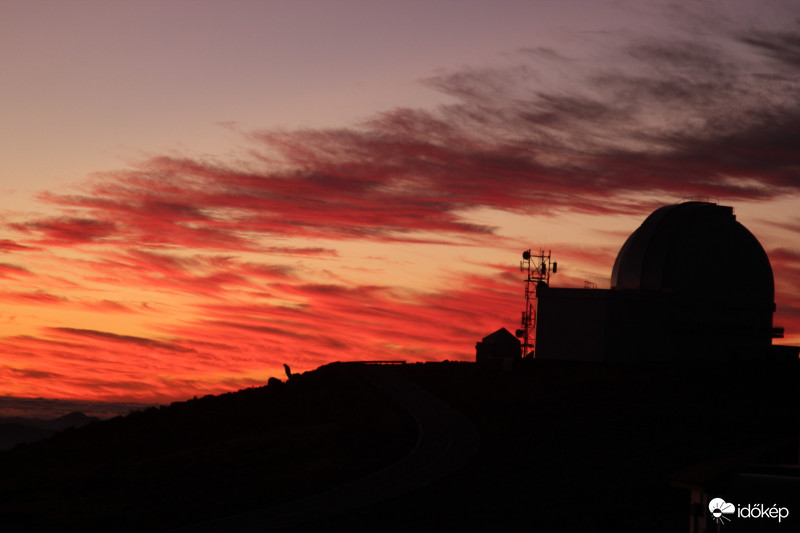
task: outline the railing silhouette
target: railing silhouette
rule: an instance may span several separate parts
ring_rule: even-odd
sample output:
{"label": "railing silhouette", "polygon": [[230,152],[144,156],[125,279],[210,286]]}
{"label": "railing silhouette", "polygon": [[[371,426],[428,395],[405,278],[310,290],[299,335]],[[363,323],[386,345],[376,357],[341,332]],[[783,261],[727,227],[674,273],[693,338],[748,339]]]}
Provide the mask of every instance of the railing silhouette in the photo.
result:
{"label": "railing silhouette", "polygon": [[406,364],[406,360],[369,360],[365,361],[341,361],[340,363],[346,364],[369,365],[399,365]]}
{"label": "railing silhouette", "polygon": [[679,203],[698,202],[707,203],[711,203],[719,206],[719,198],[708,196],[690,196],[681,199]]}

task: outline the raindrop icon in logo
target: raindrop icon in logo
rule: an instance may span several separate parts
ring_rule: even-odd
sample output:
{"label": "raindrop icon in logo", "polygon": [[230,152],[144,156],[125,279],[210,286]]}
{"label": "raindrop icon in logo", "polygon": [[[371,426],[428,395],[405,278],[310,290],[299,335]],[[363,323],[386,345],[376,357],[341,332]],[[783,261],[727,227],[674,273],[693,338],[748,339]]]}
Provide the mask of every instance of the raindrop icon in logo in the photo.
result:
{"label": "raindrop icon in logo", "polygon": [[735,513],[735,505],[727,502],[720,498],[714,498],[709,503],[709,510],[712,514],[716,522],[723,523],[731,520],[726,515]]}

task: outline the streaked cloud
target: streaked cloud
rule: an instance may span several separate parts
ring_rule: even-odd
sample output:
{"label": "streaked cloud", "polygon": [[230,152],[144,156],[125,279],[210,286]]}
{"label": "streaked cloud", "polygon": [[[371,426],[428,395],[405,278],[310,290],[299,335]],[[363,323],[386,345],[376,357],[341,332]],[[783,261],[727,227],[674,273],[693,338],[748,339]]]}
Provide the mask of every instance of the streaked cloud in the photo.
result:
{"label": "streaked cloud", "polygon": [[60,333],[64,333],[70,336],[83,337],[87,337],[117,343],[129,343],[148,348],[154,348],[163,350],[183,352],[190,352],[194,350],[174,344],[139,337],[124,335],[119,335],[107,332],[83,329],[65,328],[51,328],[51,330]]}
{"label": "streaked cloud", "polygon": [[115,223],[87,218],[73,218],[61,217],[44,219],[38,221],[19,224],[10,224],[11,228],[23,233],[32,233],[40,236],[40,240],[36,241],[36,244],[45,245],[57,245],[67,243],[92,242],[108,236],[114,233]]}

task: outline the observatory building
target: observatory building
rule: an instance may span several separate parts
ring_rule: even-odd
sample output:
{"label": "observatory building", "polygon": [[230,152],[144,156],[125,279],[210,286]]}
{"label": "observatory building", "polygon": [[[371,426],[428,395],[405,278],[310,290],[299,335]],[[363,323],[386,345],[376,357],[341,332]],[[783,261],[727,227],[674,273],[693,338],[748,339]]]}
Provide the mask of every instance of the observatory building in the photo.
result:
{"label": "observatory building", "polygon": [[797,355],[797,349],[772,345],[772,339],[784,336],[782,328],[773,327],[773,314],[775,310],[773,273],[768,257],[758,241],[735,217],[733,208],[703,201],[690,201],[659,208],[651,214],[623,245],[613,266],[610,289],[585,289],[553,288],[544,283],[537,285],[536,358],[591,361],[710,360],[724,361]]}

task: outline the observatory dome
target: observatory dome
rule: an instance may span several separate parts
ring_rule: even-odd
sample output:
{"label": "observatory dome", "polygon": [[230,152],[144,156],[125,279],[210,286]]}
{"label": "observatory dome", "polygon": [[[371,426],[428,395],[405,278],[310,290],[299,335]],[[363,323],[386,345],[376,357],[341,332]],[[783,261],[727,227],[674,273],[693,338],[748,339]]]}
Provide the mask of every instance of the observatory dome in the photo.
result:
{"label": "observatory dome", "polygon": [[613,266],[611,282],[612,289],[625,290],[656,291],[756,304],[774,306],[774,286],[773,275],[769,260],[763,248],[753,234],[737,221],[731,207],[705,202],[691,201],[662,207],[653,212],[627,240],[622,247]]}

